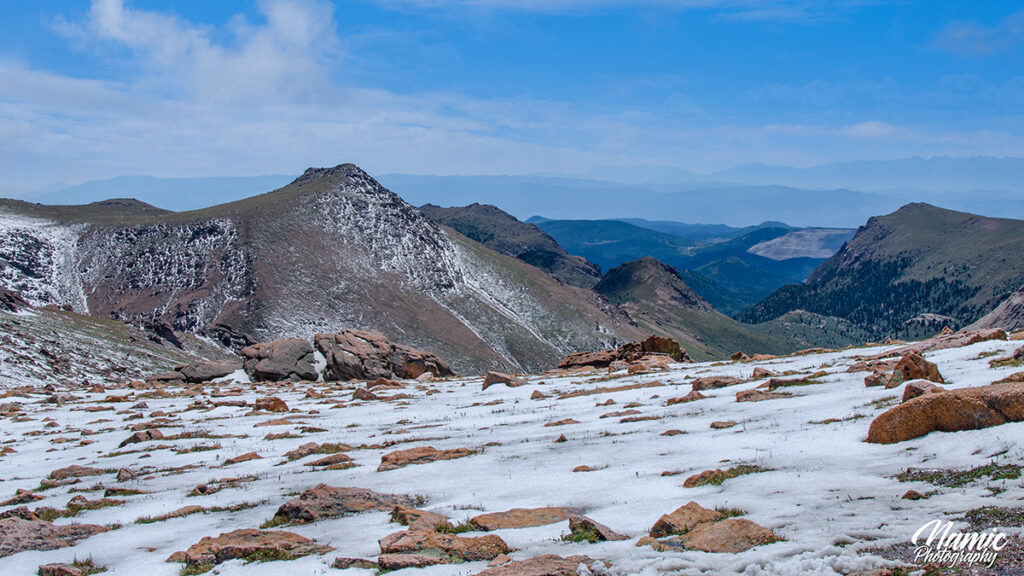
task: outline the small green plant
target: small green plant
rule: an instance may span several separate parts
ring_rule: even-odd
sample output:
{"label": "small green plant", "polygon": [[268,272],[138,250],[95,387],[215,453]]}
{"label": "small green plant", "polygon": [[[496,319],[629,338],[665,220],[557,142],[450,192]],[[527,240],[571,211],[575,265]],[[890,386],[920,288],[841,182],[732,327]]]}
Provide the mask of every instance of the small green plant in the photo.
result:
{"label": "small green plant", "polygon": [[206,573],[213,569],[214,565],[212,564],[196,564],[183,566],[179,572],[179,576],[195,576]]}
{"label": "small green plant", "polygon": [[842,418],[829,418],[824,420],[816,421],[812,421],[808,422],[809,424],[820,425],[830,424],[842,422],[853,421],[868,417],[864,414],[856,413],[850,416]]}
{"label": "small green plant", "polygon": [[449,523],[443,523],[435,527],[435,531],[442,533],[453,534],[458,534],[466,532],[481,531],[484,529],[471,520],[468,520],[457,525],[453,525]]}
{"label": "small green plant", "polygon": [[722,507],[715,507],[714,510],[722,514],[722,519],[737,517],[740,517],[746,515],[746,511],[738,508]]}
{"label": "small green plant", "polygon": [[266,562],[288,560],[293,560],[299,557],[280,548],[268,548],[255,551],[244,558],[245,562]]}
{"label": "small green plant", "polygon": [[993,463],[969,469],[954,469],[922,470],[910,469],[895,476],[900,482],[921,481],[937,485],[956,488],[964,486],[987,477],[991,480],[1007,480],[1020,478],[1023,467],[1014,464],[998,465]]}
{"label": "small green plant", "polygon": [[265,529],[277,527],[291,524],[291,520],[284,516],[276,515],[270,519],[259,526],[261,529]]}
{"label": "small green plant", "polygon": [[689,487],[696,487],[708,485],[721,485],[725,480],[736,477],[750,474],[771,471],[771,469],[762,467],[757,465],[739,465],[725,470],[715,470],[705,474],[698,475],[687,480],[684,486]]}
{"label": "small green plant", "polygon": [[597,530],[591,527],[583,527],[577,526],[572,532],[562,537],[564,541],[579,543],[583,542],[592,543],[600,542],[600,536],[597,531]]}

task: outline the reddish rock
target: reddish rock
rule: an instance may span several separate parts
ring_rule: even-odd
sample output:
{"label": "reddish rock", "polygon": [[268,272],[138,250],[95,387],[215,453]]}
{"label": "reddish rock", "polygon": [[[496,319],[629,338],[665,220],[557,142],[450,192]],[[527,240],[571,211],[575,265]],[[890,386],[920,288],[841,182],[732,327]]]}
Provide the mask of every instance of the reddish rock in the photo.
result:
{"label": "reddish rock", "polygon": [[368,390],[367,388],[357,388],[353,393],[352,399],[354,400],[373,401],[382,399],[381,397]]}
{"label": "reddish rock", "polygon": [[421,568],[433,565],[446,564],[451,563],[450,558],[427,554],[417,554],[413,553],[405,554],[394,554],[386,553],[379,555],[377,567],[382,571],[389,571],[400,570],[408,568]]}
{"label": "reddish rock", "polygon": [[38,566],[38,576],[84,576],[85,572],[82,568],[69,564],[63,564],[56,563]]}
{"label": "reddish rock", "polygon": [[86,524],[56,525],[41,521],[26,520],[18,517],[10,517],[0,520],[0,557],[8,556],[22,551],[31,550],[39,551],[56,549],[74,545],[77,541],[102,532],[109,531],[108,527]]}
{"label": "reddish rock", "polygon": [[351,568],[356,568],[370,570],[375,570],[379,568],[378,562],[365,559],[355,558],[337,557],[331,565],[335,568],[344,570]]}
{"label": "reddish rock", "polygon": [[762,390],[755,389],[742,391],[736,393],[736,402],[755,402],[789,397],[789,394],[770,392],[766,392]]}
{"label": "reddish rock", "polygon": [[227,466],[257,459],[262,459],[262,456],[255,452],[250,452],[232,458],[226,459],[222,465]]}
{"label": "reddish rock", "polygon": [[380,378],[418,378],[428,372],[437,378],[455,375],[448,365],[435,355],[409,347],[393,343],[378,331],[345,330],[334,334],[316,334],[314,339],[317,349],[327,358],[327,367],[324,374],[326,380],[368,380]]}
{"label": "reddish rock", "polygon": [[918,342],[893,350],[886,352],[875,357],[875,359],[908,354],[906,353],[912,352],[919,354],[932,351],[961,347],[980,342],[992,340],[1008,340],[1008,334],[1002,329],[983,329],[973,331],[961,332],[950,334],[944,334],[924,341]]}
{"label": "reddish rock", "polygon": [[530,397],[531,400],[535,400],[547,398],[547,396],[542,393],[538,390],[534,390]]}
{"label": "reddish rock", "polygon": [[892,408],[875,418],[870,427],[867,440],[872,443],[889,444],[923,436],[933,431],[952,432],[985,428],[1011,422],[1024,421],[1024,383],[1015,382],[934,393],[924,394]]}
{"label": "reddish rock", "polygon": [[707,377],[696,378],[692,382],[692,391],[698,391],[721,388],[744,382],[741,379],[727,376],[711,376]]}
{"label": "reddish rock", "polygon": [[902,495],[901,499],[908,500],[918,500],[927,498],[928,497],[914,490],[908,490]]}
{"label": "reddish rock", "polygon": [[73,465],[55,470],[50,473],[49,478],[53,480],[63,480],[69,478],[77,478],[91,476],[101,475],[106,472],[101,469],[86,467],[78,465]]}
{"label": "reddish rock", "polygon": [[305,340],[298,338],[285,338],[270,342],[255,344],[244,348],[239,352],[243,357],[243,367],[253,380],[265,381],[300,380],[317,380],[318,375],[313,365],[314,361],[314,354],[312,346]]}
{"label": "reddish rock", "polygon": [[944,392],[945,389],[927,380],[915,380],[908,382],[907,381],[902,398],[902,402],[906,402],[921,395],[933,393]]}
{"label": "reddish rock", "polygon": [[579,555],[565,558],[555,555],[544,555],[525,560],[512,562],[499,566],[492,567],[480,572],[475,576],[578,576],[579,565],[591,566],[595,561],[587,557]]}
{"label": "reddish rock", "polygon": [[715,421],[710,424],[710,429],[725,429],[733,427],[737,425],[737,423],[732,421]]}
{"label": "reddish rock", "polygon": [[752,379],[758,379],[771,378],[775,376],[773,372],[765,368],[761,367],[755,367],[752,374]]}
{"label": "reddish rock", "polygon": [[182,366],[176,369],[185,379],[188,383],[202,383],[227,376],[242,368],[241,363],[235,360],[211,360]]}
{"label": "reddish rock", "polygon": [[655,538],[685,533],[689,531],[699,524],[707,522],[714,522],[722,519],[723,514],[719,512],[705,508],[692,501],[668,514],[662,515],[650,530],[649,535]]}
{"label": "reddish rock", "polygon": [[347,487],[333,487],[323,484],[303,492],[300,496],[281,505],[275,515],[275,519],[295,523],[310,523],[321,519],[330,518],[371,510],[390,511],[396,506],[414,506],[414,500],[406,496],[378,493],[367,489]]}
{"label": "reddish rock", "polygon": [[256,400],[254,407],[257,410],[278,413],[287,412],[289,409],[286,403],[278,397],[268,396]]}
{"label": "reddish rock", "polygon": [[567,437],[563,434],[562,433],[559,437],[554,440],[554,443],[564,443],[568,441]]}
{"label": "reddish rock", "polygon": [[581,352],[568,355],[558,365],[558,369],[567,369],[587,367],[592,368],[603,368],[608,367],[616,358],[616,352],[608,349],[596,352]]}
{"label": "reddish rock", "polygon": [[706,396],[696,391],[692,391],[685,396],[674,398],[670,398],[666,401],[666,405],[670,406],[678,404],[687,403],[707,398]]}
{"label": "reddish rock", "polygon": [[130,444],[144,442],[154,440],[162,439],[165,437],[159,429],[147,429],[145,430],[141,430],[134,433],[119,444],[119,447],[124,447]]}
{"label": "reddish rock", "polygon": [[496,372],[488,372],[485,377],[482,386],[482,390],[485,390],[491,386],[497,384],[503,384],[509,387],[518,387],[526,384],[526,382],[508,374]]}
{"label": "reddish rock", "polygon": [[881,371],[873,371],[865,377],[864,382],[865,387],[876,387],[883,386],[891,379],[891,375]]}
{"label": "reddish rock", "polygon": [[760,545],[770,544],[782,540],[774,532],[749,520],[738,518],[730,518],[716,522],[699,524],[679,539],[687,549],[715,553],[738,553]]}
{"label": "reddish rock", "polygon": [[531,509],[517,508],[502,512],[484,514],[471,518],[470,522],[474,523],[482,529],[488,531],[510,528],[523,528],[547,525],[567,520],[569,517],[580,513],[580,509],[559,507],[544,507]]}
{"label": "reddish rock", "polygon": [[216,537],[204,537],[197,543],[191,546],[181,555],[171,556],[176,560],[182,558],[186,565],[195,567],[215,565],[233,559],[246,559],[256,555],[282,560],[289,560],[313,554],[323,554],[334,549],[328,546],[319,545],[314,541],[294,533],[283,531],[266,531],[254,529],[241,529],[226,533],[223,533]]}
{"label": "reddish rock", "polygon": [[735,362],[746,362],[750,360],[750,357],[742,351],[738,351],[733,353],[730,357],[731,360]]}
{"label": "reddish rock", "polygon": [[488,535],[477,537],[462,537],[455,535],[422,530],[410,530],[391,534],[379,540],[381,554],[415,554],[421,552],[441,552],[447,561],[474,561],[491,560],[501,554],[507,554],[512,551],[501,538],[495,535]]}
{"label": "reddish rock", "polygon": [[423,464],[440,460],[449,460],[469,456],[477,452],[466,448],[461,448],[445,450],[439,450],[430,446],[413,448],[391,452],[382,456],[378,471],[385,471],[397,469],[408,465]]}
{"label": "reddish rock", "polygon": [[577,466],[571,471],[576,472],[587,472],[596,471],[593,467],[585,465],[579,465],[581,466]]}
{"label": "reddish rock", "polygon": [[569,517],[569,529],[572,534],[581,533],[597,534],[598,541],[617,541],[628,540],[630,537],[616,533],[608,527],[585,516],[579,516],[575,515]]}
{"label": "reddish rock", "polygon": [[0,506],[11,506],[31,503],[39,500],[43,500],[45,496],[33,492],[25,489],[16,489],[16,493],[15,496],[7,500],[0,502]]}
{"label": "reddish rock", "polygon": [[423,530],[434,531],[440,526],[450,526],[450,520],[447,516],[437,513],[422,510],[407,506],[396,506],[392,509],[391,516],[391,521],[403,525],[408,526],[410,530]]}
{"label": "reddish rock", "polygon": [[937,383],[945,383],[936,365],[928,361],[915,351],[909,351],[902,357],[896,365],[893,373],[885,388],[893,388],[898,386],[907,380],[922,379]]}

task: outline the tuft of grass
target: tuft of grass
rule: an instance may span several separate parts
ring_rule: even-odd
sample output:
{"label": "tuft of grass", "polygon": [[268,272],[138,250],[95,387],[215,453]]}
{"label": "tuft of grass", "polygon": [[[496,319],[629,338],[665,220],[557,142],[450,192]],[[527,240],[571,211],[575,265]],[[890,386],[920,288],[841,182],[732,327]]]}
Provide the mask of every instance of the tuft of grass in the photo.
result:
{"label": "tuft of grass", "polygon": [[285,550],[276,548],[269,548],[256,551],[244,557],[245,562],[266,562],[288,560],[293,560],[299,557]]}
{"label": "tuft of grass", "polygon": [[179,576],[195,576],[206,573],[213,569],[214,565],[212,564],[198,564],[194,565],[184,565],[179,572]]}
{"label": "tuft of grass", "polygon": [[963,519],[969,523],[971,531],[979,531],[994,527],[1017,526],[1024,525],[1024,507],[1010,508],[989,506],[975,509],[966,512]]}
{"label": "tuft of grass", "polygon": [[809,421],[808,424],[819,425],[823,425],[857,420],[868,417],[866,414],[856,413],[850,416],[842,418],[829,418],[824,420],[816,421]]}
{"label": "tuft of grass", "polygon": [[705,476],[700,478],[696,478],[686,487],[696,487],[708,485],[721,485],[725,480],[736,477],[750,474],[771,471],[771,469],[762,467],[757,465],[740,465],[724,470],[716,470]]}
{"label": "tuft of grass", "polygon": [[268,529],[291,524],[291,521],[287,517],[283,516],[276,515],[270,519],[259,526],[262,529]]}
{"label": "tuft of grass", "polygon": [[910,469],[895,476],[900,482],[921,481],[937,485],[956,488],[964,486],[987,477],[991,480],[1008,480],[1020,478],[1023,467],[1014,464],[1000,465],[992,463],[969,469],[954,469],[922,470]]}
{"label": "tuft of grass", "polygon": [[576,527],[571,533],[564,535],[562,539],[569,542],[582,543],[582,542],[593,543],[600,541],[600,537],[597,531],[593,528],[589,528]]}
{"label": "tuft of grass", "polygon": [[726,507],[716,507],[713,509],[723,515],[722,519],[745,516],[747,512],[743,509]]}
{"label": "tuft of grass", "polygon": [[434,528],[436,532],[450,534],[457,534],[474,531],[483,531],[483,528],[470,520],[468,520],[457,525],[453,525],[449,523],[443,523]]}

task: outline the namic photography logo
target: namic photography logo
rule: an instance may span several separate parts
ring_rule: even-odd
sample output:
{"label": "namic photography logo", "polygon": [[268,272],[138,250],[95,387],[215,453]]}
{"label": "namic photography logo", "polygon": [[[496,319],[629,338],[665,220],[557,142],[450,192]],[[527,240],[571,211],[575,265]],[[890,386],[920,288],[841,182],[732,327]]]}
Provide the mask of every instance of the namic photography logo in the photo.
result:
{"label": "namic photography logo", "polygon": [[934,519],[927,522],[915,531],[911,538],[911,542],[914,546],[913,561],[920,565],[936,563],[951,566],[969,567],[975,565],[991,567],[998,557],[1000,551],[1006,546],[1008,536],[998,528],[989,528],[979,532],[957,532],[953,522]]}

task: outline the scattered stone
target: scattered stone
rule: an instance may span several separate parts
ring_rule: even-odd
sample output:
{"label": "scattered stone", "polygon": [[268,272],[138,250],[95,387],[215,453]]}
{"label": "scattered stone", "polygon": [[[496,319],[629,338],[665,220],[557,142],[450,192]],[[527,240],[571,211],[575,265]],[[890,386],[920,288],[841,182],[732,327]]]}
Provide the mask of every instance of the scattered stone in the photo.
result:
{"label": "scattered stone", "polygon": [[564,443],[568,441],[567,437],[563,434],[562,433],[559,437],[554,440],[554,443]]}
{"label": "scattered stone", "polygon": [[16,517],[9,517],[0,520],[0,557],[8,556],[22,551],[31,550],[39,551],[56,549],[74,545],[77,541],[99,533],[109,531],[107,527],[89,524],[56,525],[42,521],[27,520]]}
{"label": "scattered stone", "polygon": [[649,531],[650,536],[656,538],[686,533],[699,524],[707,522],[714,522],[723,518],[723,514],[714,510],[705,508],[692,501],[668,514],[662,515]]}
{"label": "scattered stone", "polygon": [[374,561],[365,559],[339,557],[334,560],[332,566],[335,568],[345,570],[345,569],[354,568],[370,570],[375,570],[379,568],[378,563]]}
{"label": "scattered stone", "polygon": [[401,553],[399,554],[383,553],[378,556],[378,563],[377,567],[382,571],[389,571],[400,570],[408,568],[423,568],[429,566],[443,564],[447,564],[451,562],[450,558],[429,554]]}
{"label": "scattered stone", "polygon": [[791,395],[784,393],[770,392],[766,392],[762,390],[755,389],[742,391],[736,393],[736,402],[756,402],[789,397]]}
{"label": "scattered stone", "polygon": [[[578,555],[565,558],[555,555],[544,555],[525,560],[510,562],[501,566],[492,567],[480,572],[475,576],[579,576],[579,566],[591,566],[595,561],[587,557]],[[589,569],[585,573],[590,574]]]}
{"label": "scattered stone", "polygon": [[885,444],[898,442],[920,437],[934,431],[953,432],[986,428],[1010,422],[1024,421],[1024,383],[1004,383],[921,395],[886,411],[875,418],[870,427],[867,442]]}
{"label": "scattered stone", "polygon": [[409,497],[375,492],[367,489],[348,487],[333,487],[322,483],[315,487],[304,491],[300,496],[281,505],[274,516],[274,521],[296,523],[309,523],[324,519],[363,512],[368,510],[391,511],[396,506],[415,506],[414,500]]}
{"label": "scattered stone", "polygon": [[710,429],[725,429],[733,427],[737,425],[737,423],[733,421],[715,421],[710,424]]}
{"label": "scattered stone", "polygon": [[255,403],[254,407],[255,409],[274,413],[287,412],[289,409],[286,403],[279,398],[272,396],[269,396],[258,399]]}
{"label": "scattered stone", "polygon": [[378,472],[397,469],[408,465],[421,464],[442,460],[449,460],[474,455],[476,451],[465,448],[461,448],[445,450],[439,450],[430,446],[425,446],[391,452],[383,455],[381,459],[381,463],[378,467]]}
{"label": "scattered stone", "polygon": [[523,528],[547,525],[567,520],[571,516],[581,513],[581,510],[574,508],[552,507],[530,509],[518,508],[502,512],[483,514],[471,518],[470,522],[478,526],[483,530],[488,531],[511,528]]}
{"label": "scattered stone", "polygon": [[129,468],[120,468],[117,473],[117,482],[126,482],[136,478],[138,474],[137,472]]}
{"label": "scattered stone", "polygon": [[758,379],[771,378],[775,376],[773,372],[765,368],[761,367],[755,367],[752,374],[752,379]]}
{"label": "scattered stone", "polygon": [[750,357],[742,351],[737,351],[730,356],[730,359],[735,362],[746,362],[750,361]]}
{"label": "scattered stone", "polygon": [[477,537],[462,537],[455,535],[422,530],[410,530],[391,534],[379,540],[381,553],[397,555],[414,554],[422,552],[435,553],[440,552],[444,563],[455,561],[462,562],[492,560],[499,555],[511,553],[511,548],[497,535],[488,535]]}
{"label": "scattered stone", "polygon": [[[693,362],[690,358],[675,340],[656,336],[652,336],[642,341],[624,344],[614,351],[610,350],[605,350],[594,352],[581,352],[568,355],[558,365],[558,369],[589,368],[609,368],[615,361],[622,361],[631,364],[630,369],[635,373],[665,366],[668,362]],[[662,355],[666,360],[657,358]]]}
{"label": "scattered stone", "polygon": [[741,379],[727,376],[710,376],[706,377],[697,378],[692,381],[692,391],[698,391],[721,388],[745,382]]}
{"label": "scattered stone", "polygon": [[86,467],[78,465],[72,465],[67,467],[55,470],[50,473],[49,478],[53,480],[64,480],[70,478],[77,478],[100,475],[107,472],[101,469]]}
{"label": "scattered stone", "polygon": [[141,430],[134,433],[119,444],[119,448],[122,448],[130,444],[139,443],[154,440],[163,439],[164,437],[163,433],[157,429],[147,429],[145,430]]}
{"label": "scattered stone", "polygon": [[673,436],[685,434],[687,432],[677,429],[669,429],[659,435],[664,436]]}
{"label": "scattered stone", "polygon": [[891,376],[881,371],[872,371],[869,375],[865,376],[864,381],[865,387],[877,387],[885,385],[887,381],[891,378]]}
{"label": "scattered stone", "polygon": [[781,541],[780,537],[770,530],[752,521],[741,518],[730,518],[716,522],[699,524],[684,535],[679,537],[683,545],[688,549],[714,553],[739,553],[754,547]]}
{"label": "scattered stone", "polygon": [[278,381],[294,379],[303,380],[317,380],[318,374],[314,368],[314,354],[313,349],[309,342],[299,338],[285,338],[270,342],[251,345],[241,349],[240,353],[243,357],[243,368],[254,380],[269,381]]}
{"label": "scattered stone", "polygon": [[686,395],[682,397],[670,398],[666,401],[666,405],[670,406],[678,404],[687,403],[707,398],[706,396],[696,391],[691,391]]}
{"label": "scattered stone", "polygon": [[201,383],[206,382],[229,375],[242,368],[241,363],[235,360],[211,360],[182,366],[176,369],[184,378],[187,383]]}
{"label": "scattered stone", "polygon": [[266,531],[254,529],[239,529],[213,537],[204,537],[197,543],[191,546],[181,555],[174,555],[167,561],[182,561],[189,567],[204,567],[211,566],[234,559],[259,560],[291,560],[313,554],[323,554],[334,549],[328,546],[319,545],[314,541],[294,533],[283,531]]}
{"label": "scattered stone", "polygon": [[532,400],[544,399],[548,397],[542,393],[538,390],[534,390],[530,397],[531,401]]}
{"label": "scattered stone", "polygon": [[326,470],[341,470],[351,468],[356,466],[352,458],[346,454],[342,453],[337,453],[306,463],[305,466],[316,467],[321,467]]}
{"label": "scattered stone", "polygon": [[39,565],[38,570],[38,576],[84,576],[85,574],[84,570],[80,567],[69,564],[52,563],[54,564]]}
{"label": "scattered stone", "polygon": [[906,383],[901,401],[906,402],[921,395],[946,391],[945,389],[927,380],[913,380]]}
{"label": "scattered stone", "polygon": [[576,472],[591,472],[596,470],[596,469],[590,466],[584,465],[579,465],[581,466],[577,466],[571,471]]}
{"label": "scattered stone", "polygon": [[408,506],[403,506],[399,505],[394,507],[391,512],[391,521],[403,525],[408,526],[410,530],[419,530],[436,531],[438,527],[450,526],[450,520],[447,516],[437,513],[422,510]]}
{"label": "scattered stone", "polygon": [[905,500],[917,500],[926,499],[927,497],[919,492],[911,489],[906,491],[901,498]]}
{"label": "scattered stone", "polygon": [[549,422],[544,424],[544,427],[553,427],[567,425],[579,424],[580,422],[574,419],[570,418],[566,418],[558,421]]}
{"label": "scattered stone", "polygon": [[617,541],[628,540],[629,537],[617,533],[606,526],[595,521],[585,516],[574,515],[569,517],[569,526],[571,535],[591,536],[596,538],[599,541]]}
{"label": "scattered stone", "polygon": [[497,384],[504,384],[509,387],[518,387],[526,384],[526,382],[508,374],[496,372],[488,372],[485,377],[482,386],[482,390],[485,390],[491,386]]}
{"label": "scattered stone", "polygon": [[608,349],[596,352],[584,352],[574,353],[567,356],[558,364],[558,369],[587,368],[603,368],[608,367],[616,358],[616,352]]}
{"label": "scattered stone", "polygon": [[45,496],[37,494],[29,490],[23,489],[16,489],[16,493],[15,496],[7,500],[0,502],[0,506],[13,506],[31,503],[39,500],[43,500]]}
{"label": "scattered stone", "polygon": [[262,459],[262,456],[255,452],[250,452],[232,458],[226,459],[222,465],[227,466],[257,459]]}
{"label": "scattered stone", "polygon": [[893,388],[898,386],[907,380],[918,379],[922,379],[941,384],[945,382],[939,372],[938,367],[933,363],[928,361],[919,353],[915,351],[909,351],[902,356],[896,365],[893,373],[885,387],[888,388]]}

